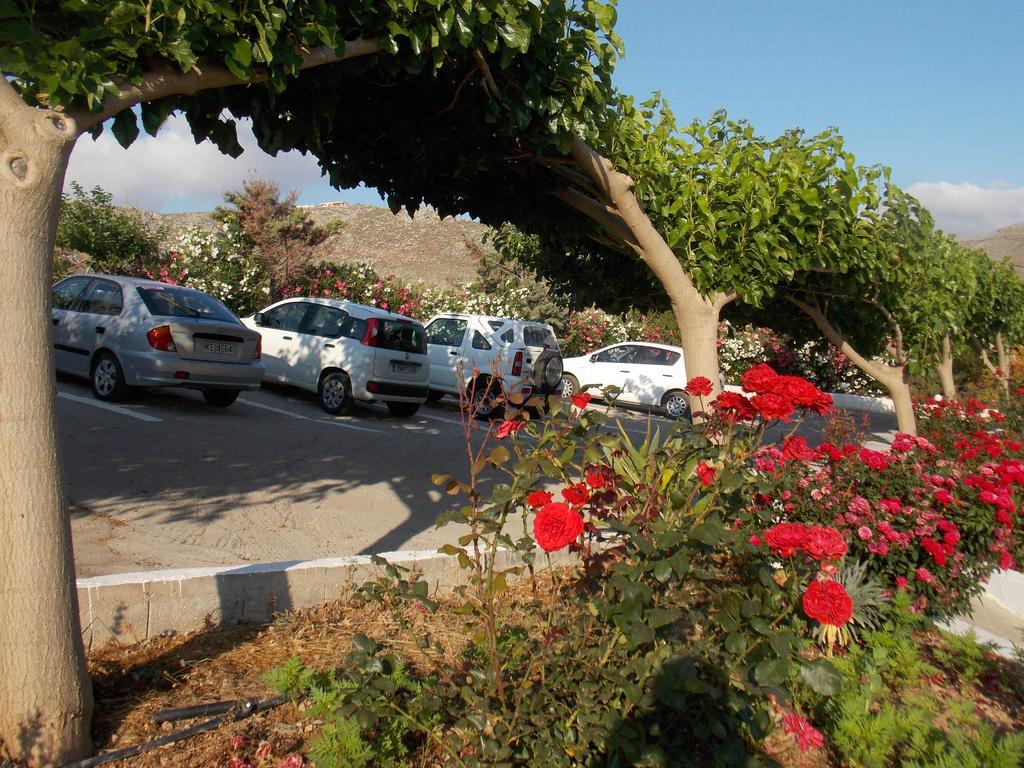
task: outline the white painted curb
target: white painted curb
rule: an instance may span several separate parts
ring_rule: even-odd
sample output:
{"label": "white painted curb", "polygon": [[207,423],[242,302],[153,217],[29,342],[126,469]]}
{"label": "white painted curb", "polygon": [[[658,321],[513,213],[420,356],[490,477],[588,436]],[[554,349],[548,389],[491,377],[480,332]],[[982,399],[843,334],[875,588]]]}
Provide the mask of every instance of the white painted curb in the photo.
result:
{"label": "white painted curb", "polygon": [[993,573],[989,580],[987,587],[987,594],[1003,607],[1019,615],[1024,617],[1024,573],[1011,570],[1001,570]]}

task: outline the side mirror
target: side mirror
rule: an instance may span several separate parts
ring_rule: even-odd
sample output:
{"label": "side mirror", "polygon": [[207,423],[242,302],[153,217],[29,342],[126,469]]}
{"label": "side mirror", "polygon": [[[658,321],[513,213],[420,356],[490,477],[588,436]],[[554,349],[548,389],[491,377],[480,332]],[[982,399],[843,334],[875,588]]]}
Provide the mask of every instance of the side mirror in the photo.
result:
{"label": "side mirror", "polygon": [[263,326],[263,312],[258,312],[253,315],[253,319],[254,323],[258,326]]}
{"label": "side mirror", "polygon": [[590,356],[589,361],[592,362],[597,362],[597,354],[594,354]]}

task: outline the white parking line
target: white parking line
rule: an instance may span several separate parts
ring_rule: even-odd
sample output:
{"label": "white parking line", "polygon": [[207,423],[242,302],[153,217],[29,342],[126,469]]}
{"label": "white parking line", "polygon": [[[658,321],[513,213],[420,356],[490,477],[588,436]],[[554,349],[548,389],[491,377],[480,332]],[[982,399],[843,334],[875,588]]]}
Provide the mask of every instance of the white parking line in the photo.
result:
{"label": "white parking line", "polygon": [[259,403],[243,398],[239,398],[238,402],[254,407],[273,412],[293,418],[326,425],[367,432],[383,434],[383,430],[353,425],[346,422],[317,419]]}
{"label": "white parking line", "polygon": [[457,419],[455,420],[433,415],[420,413],[416,415],[421,418],[432,420],[454,425],[461,426],[462,422]]}
{"label": "white parking line", "polygon": [[73,401],[79,403],[92,406],[133,418],[148,422],[161,422],[164,421],[160,418],[126,408],[99,401],[95,399],[83,397],[63,392],[57,392],[58,397]]}

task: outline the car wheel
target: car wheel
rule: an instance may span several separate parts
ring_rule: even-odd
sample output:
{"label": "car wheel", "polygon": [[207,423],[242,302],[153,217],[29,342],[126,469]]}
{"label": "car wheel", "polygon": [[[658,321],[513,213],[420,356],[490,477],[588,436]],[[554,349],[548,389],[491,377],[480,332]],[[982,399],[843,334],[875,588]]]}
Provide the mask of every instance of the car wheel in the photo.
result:
{"label": "car wheel", "polygon": [[562,399],[567,400],[580,391],[580,380],[578,379],[570,373],[562,374]]}
{"label": "car wheel", "polygon": [[399,418],[407,418],[412,416],[420,409],[420,403],[395,402],[389,401],[385,404],[392,415]]}
{"label": "car wheel", "polygon": [[662,399],[661,406],[666,417],[673,419],[683,419],[688,417],[690,413],[689,397],[683,390],[675,390],[667,393]]}
{"label": "car wheel", "polygon": [[334,371],[322,376],[318,389],[321,405],[326,412],[332,415],[342,415],[350,412],[353,406],[353,399],[350,379],[347,375],[339,371]]}
{"label": "car wheel", "polygon": [[237,399],[241,390],[209,389],[205,389],[202,393],[205,400],[209,405],[217,407],[227,407],[233,404]]}
{"label": "car wheel", "polygon": [[478,419],[488,420],[501,418],[504,412],[504,405],[495,401],[501,394],[501,386],[491,379],[478,379],[470,384],[470,400],[473,416]]}
{"label": "car wheel", "polygon": [[125,384],[122,369],[116,358],[111,353],[101,353],[94,362],[91,373],[92,392],[98,400],[110,402],[116,402],[124,399],[128,389]]}
{"label": "car wheel", "polygon": [[429,390],[427,397],[427,401],[433,403],[439,402],[441,400],[445,397],[446,393],[433,390]]}

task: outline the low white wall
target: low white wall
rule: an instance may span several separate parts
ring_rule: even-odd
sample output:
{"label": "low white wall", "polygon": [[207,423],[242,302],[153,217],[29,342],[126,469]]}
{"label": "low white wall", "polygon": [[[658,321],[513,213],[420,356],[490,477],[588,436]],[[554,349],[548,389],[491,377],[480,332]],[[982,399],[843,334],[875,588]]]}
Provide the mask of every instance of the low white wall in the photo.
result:
{"label": "low white wall", "polygon": [[1024,617],[1024,573],[1010,570],[995,571],[987,584],[987,594],[1006,609]]}

